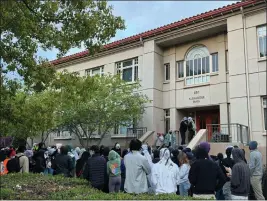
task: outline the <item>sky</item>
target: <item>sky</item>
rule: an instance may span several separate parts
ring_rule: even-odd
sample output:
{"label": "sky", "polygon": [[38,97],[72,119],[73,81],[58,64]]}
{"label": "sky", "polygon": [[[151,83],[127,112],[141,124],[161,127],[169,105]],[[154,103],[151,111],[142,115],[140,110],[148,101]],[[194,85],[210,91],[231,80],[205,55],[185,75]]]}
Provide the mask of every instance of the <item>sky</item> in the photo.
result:
{"label": "sky", "polygon": [[[116,35],[110,42],[125,38],[142,32],[162,26],[173,22],[205,12],[211,10],[230,4],[237,2],[235,1],[109,1],[109,5],[113,5],[113,11],[114,15],[122,17],[125,21],[126,25],[126,30],[118,31]],[[38,55],[48,59],[52,60],[56,59],[56,50],[46,52],[42,50],[38,51]],[[70,50],[67,54],[68,55],[74,54],[84,50],[85,49],[81,49],[75,48]]]}

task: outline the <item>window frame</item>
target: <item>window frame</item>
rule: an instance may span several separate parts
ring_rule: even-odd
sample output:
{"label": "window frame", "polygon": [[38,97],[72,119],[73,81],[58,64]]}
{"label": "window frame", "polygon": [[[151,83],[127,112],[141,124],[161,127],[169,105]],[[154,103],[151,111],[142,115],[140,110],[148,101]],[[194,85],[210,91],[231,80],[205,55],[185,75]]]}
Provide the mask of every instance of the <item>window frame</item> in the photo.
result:
{"label": "window frame", "polygon": [[[116,70],[116,74],[120,74],[121,79],[128,83],[132,83],[138,81],[139,77],[139,59],[138,57],[134,57],[134,58],[124,60],[116,62],[115,65]],[[123,71],[127,69],[131,69],[130,68],[132,69],[132,77],[131,81],[124,80],[123,77]],[[123,66],[123,62],[124,63],[130,61],[132,61],[132,64],[128,66]]]}
{"label": "window frame", "polygon": [[[100,76],[103,76],[104,74],[104,65],[96,67],[95,67],[88,69],[85,70],[85,75],[88,76],[92,76],[90,77],[98,75]],[[100,73],[98,74],[93,74],[92,72],[95,70],[98,69],[100,70]]]}
{"label": "window frame", "polygon": [[[215,53],[210,54],[211,58],[211,69],[210,73],[211,73],[215,74],[219,72],[219,57],[218,52],[213,52]],[[217,63],[216,61],[217,65],[217,71],[213,71],[214,67],[213,66],[213,56],[216,55],[217,57]]]}
{"label": "window frame", "polygon": [[[168,133],[170,129],[170,109],[164,109],[164,129],[165,133]],[[169,129],[167,129],[166,125],[167,121],[168,119],[168,123],[169,125],[168,124]],[[166,114],[169,113],[169,115]]]}
{"label": "window frame", "polygon": [[[267,96],[263,96],[261,99],[261,103],[262,113],[263,126],[263,130],[266,131],[267,131],[267,129],[265,125],[265,120],[266,122],[267,120],[267,114],[265,118],[264,112],[265,108],[267,111]],[[264,100],[266,100],[265,106],[264,104]],[[266,120],[265,119],[266,117]]]}
{"label": "window frame", "polygon": [[[259,30],[259,29],[265,27],[267,32],[267,24],[266,24],[264,25],[257,26],[256,30],[257,34],[257,43],[258,49],[257,47],[258,51],[258,58],[261,59],[266,59],[267,57],[267,55],[262,57],[260,55],[260,40],[259,40],[261,36],[260,37]],[[267,39],[267,35],[265,31],[266,41]],[[266,53],[267,51],[267,44],[266,46]]]}
{"label": "window frame", "polygon": [[[176,65],[177,69],[176,68],[177,75],[177,79],[184,79],[185,77],[185,64],[184,66],[185,61],[183,60],[178,60],[180,61],[176,61]],[[178,64],[182,64],[181,67],[183,70],[182,74],[183,72],[183,75],[182,77],[180,77],[180,67],[179,69],[180,65]]]}
{"label": "window frame", "polygon": [[[170,82],[170,63],[165,63],[164,66],[164,82]],[[167,77],[167,66],[169,69],[169,74],[168,79],[166,79]]]}
{"label": "window frame", "polygon": [[[206,56],[210,58],[208,58],[209,64],[209,73],[202,74],[202,69],[203,69],[202,65],[203,65],[202,59],[207,57],[202,57],[201,60],[201,74],[197,75],[195,75],[195,67],[194,60],[185,60],[184,65],[184,70],[185,74],[184,72],[185,85],[187,86],[191,86],[205,84],[210,83],[210,76],[215,73],[211,72],[212,70],[212,59],[211,54],[208,56]],[[187,76],[186,72],[186,68],[187,62],[192,61],[193,65],[193,75],[191,76]],[[205,78],[209,80],[208,81],[199,83],[195,83],[195,78],[197,77],[207,77]],[[194,80],[193,84],[187,84],[187,80],[189,79],[193,79]]]}
{"label": "window frame", "polygon": [[[186,87],[190,87],[199,85],[208,84],[210,83],[210,79],[212,75],[216,75],[219,74],[219,67],[220,69],[219,62],[219,53],[217,52],[210,53],[205,45],[197,45],[190,48],[185,56],[184,60],[180,60],[176,61],[176,78],[179,82],[179,80],[184,80],[184,84]],[[195,76],[195,65],[194,60],[197,60],[197,58],[193,58],[192,56],[194,52],[191,53],[191,51],[198,51],[196,50],[198,49],[194,50],[196,48],[200,48],[200,49],[200,53],[202,50],[202,57],[200,57],[201,61],[200,63],[201,69],[201,74],[196,74]],[[217,67],[218,71],[213,72],[212,57],[213,54],[217,54]],[[179,71],[178,62],[183,62],[183,74],[184,76],[179,78]],[[202,74],[203,70],[203,62],[206,64],[207,61],[209,62],[209,67],[204,69],[210,71],[207,73]],[[193,75],[187,76],[188,71],[190,75],[190,65],[192,64],[193,66],[193,72],[192,70]],[[197,83],[195,78],[198,78],[202,80],[202,81]],[[187,65],[189,61],[189,69],[187,71]],[[203,60],[204,58],[209,59],[205,61],[204,62]],[[190,79],[192,80],[192,83],[189,83]],[[201,50],[202,47],[206,48]],[[197,61],[197,65],[198,67],[198,63]],[[192,63],[190,64],[191,61]],[[228,67],[229,69],[229,64]]]}

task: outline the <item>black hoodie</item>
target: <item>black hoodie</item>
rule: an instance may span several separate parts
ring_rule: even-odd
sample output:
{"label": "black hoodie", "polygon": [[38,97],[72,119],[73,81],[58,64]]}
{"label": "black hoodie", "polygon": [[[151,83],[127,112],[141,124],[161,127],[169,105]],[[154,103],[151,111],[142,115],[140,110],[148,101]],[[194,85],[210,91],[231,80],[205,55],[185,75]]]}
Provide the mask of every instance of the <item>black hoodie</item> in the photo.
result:
{"label": "black hoodie", "polygon": [[234,164],[232,171],[231,184],[231,192],[233,195],[240,196],[248,196],[248,195],[250,191],[250,171],[248,166],[245,162],[244,159],[245,159],[243,150],[239,149],[240,148],[236,148],[232,150],[232,155],[235,162],[235,166]]}

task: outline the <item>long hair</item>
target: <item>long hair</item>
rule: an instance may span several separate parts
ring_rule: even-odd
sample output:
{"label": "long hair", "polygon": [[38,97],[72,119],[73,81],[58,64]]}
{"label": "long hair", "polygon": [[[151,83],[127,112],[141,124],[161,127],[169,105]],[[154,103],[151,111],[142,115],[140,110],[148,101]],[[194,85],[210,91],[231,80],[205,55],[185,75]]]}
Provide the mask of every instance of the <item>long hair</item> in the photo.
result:
{"label": "long hair", "polygon": [[179,160],[180,166],[184,164],[189,164],[189,160],[186,154],[187,153],[182,152],[181,155],[180,159]]}

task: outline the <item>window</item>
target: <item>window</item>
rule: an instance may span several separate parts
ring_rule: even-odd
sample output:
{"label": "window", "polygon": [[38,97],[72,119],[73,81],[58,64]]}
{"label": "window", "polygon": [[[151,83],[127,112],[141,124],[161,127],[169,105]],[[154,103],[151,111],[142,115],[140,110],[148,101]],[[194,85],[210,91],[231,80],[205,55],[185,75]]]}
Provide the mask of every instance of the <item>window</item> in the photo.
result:
{"label": "window", "polygon": [[209,82],[210,80],[210,56],[209,52],[206,47],[202,46],[199,46],[195,47],[189,51],[186,57],[186,76],[185,74],[186,80],[185,79],[186,85],[188,85],[199,84]]}
{"label": "window", "polygon": [[136,122],[134,121],[132,122],[126,123],[126,125],[115,125],[114,132],[114,134],[125,135],[126,137],[128,129],[129,128],[135,128],[136,124]]}
{"label": "window", "polygon": [[214,53],[213,55],[212,53],[212,72],[218,72],[219,71],[218,66],[218,53]]}
{"label": "window", "polygon": [[177,64],[177,68],[178,78],[183,78],[184,76],[184,61],[178,61]]}
{"label": "window", "polygon": [[117,70],[117,74],[121,74],[121,77],[124,81],[129,82],[137,81],[138,79],[138,58],[134,58],[134,59],[127,60],[125,61],[117,62],[116,65]]}
{"label": "window", "polygon": [[264,127],[266,131],[267,129],[267,99],[265,96],[262,101],[263,113],[264,117],[263,115],[264,121]]}
{"label": "window", "polygon": [[168,63],[166,64],[164,64],[165,74],[165,81],[169,81],[170,79],[170,64]]}
{"label": "window", "polygon": [[257,30],[258,32],[258,38],[259,54],[260,58],[265,57],[267,56],[267,47],[266,30],[267,32],[266,28],[266,24],[265,26],[260,27],[259,26]]}
{"label": "window", "polygon": [[98,67],[90,69],[85,70],[86,77],[87,76],[93,76],[98,75],[102,76],[104,73],[104,66],[99,66],[101,67]]}
{"label": "window", "polygon": [[68,130],[68,127],[61,127],[63,128],[59,128],[55,134],[57,138],[71,138],[72,137],[72,133]]}
{"label": "window", "polygon": [[170,109],[165,109],[164,111],[165,119],[164,117],[165,123],[165,133],[168,133],[170,130]]}

